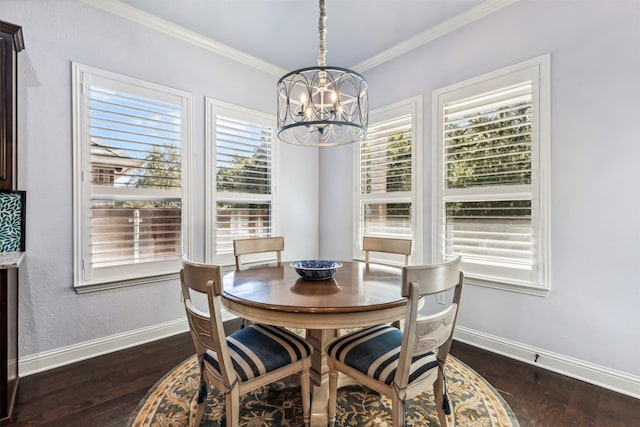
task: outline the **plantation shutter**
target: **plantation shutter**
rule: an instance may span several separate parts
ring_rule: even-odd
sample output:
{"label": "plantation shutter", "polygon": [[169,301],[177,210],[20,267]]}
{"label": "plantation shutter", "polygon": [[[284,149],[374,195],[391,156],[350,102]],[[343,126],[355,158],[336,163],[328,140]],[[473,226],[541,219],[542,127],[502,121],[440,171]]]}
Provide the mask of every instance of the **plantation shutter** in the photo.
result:
{"label": "plantation shutter", "polygon": [[446,189],[480,187],[498,185],[531,185],[531,148],[532,134],[531,123],[532,101],[532,82],[528,81],[521,84],[444,105],[444,157]]}
{"label": "plantation shutter", "polygon": [[437,95],[440,112],[439,132],[442,196],[438,242],[440,257],[445,260],[458,256],[462,257],[466,276],[477,283],[517,285],[527,287],[541,287],[541,236],[539,165],[540,137],[539,72],[538,65],[493,79],[478,79],[478,85],[465,84]]}
{"label": "plantation shutter", "polygon": [[272,141],[273,129],[272,120],[261,120],[257,117],[219,108],[215,118],[215,134],[216,148],[215,152],[216,174],[216,205],[215,248],[216,254],[226,254],[233,253],[233,240],[242,238],[271,236],[273,231],[272,180]]}
{"label": "plantation shutter", "polygon": [[371,123],[368,129],[367,138],[361,144],[359,150],[359,232],[358,241],[360,246],[364,235],[371,236],[412,239],[414,235],[413,208],[413,137],[412,126],[413,120],[411,114],[403,114],[381,121]]}
{"label": "plantation shutter", "polygon": [[78,76],[79,88],[77,98],[78,161],[81,183],[77,197],[77,209],[81,214],[78,231],[82,248],[79,252],[78,286],[120,282],[142,282],[141,278],[177,274],[183,249],[183,152],[185,148],[190,99],[188,94],[131,78],[74,64],[74,76]]}
{"label": "plantation shutter", "polygon": [[181,258],[181,106],[122,92],[91,85],[89,89],[90,108],[91,164],[92,195],[91,206],[91,247],[90,251],[91,267],[95,268]]}

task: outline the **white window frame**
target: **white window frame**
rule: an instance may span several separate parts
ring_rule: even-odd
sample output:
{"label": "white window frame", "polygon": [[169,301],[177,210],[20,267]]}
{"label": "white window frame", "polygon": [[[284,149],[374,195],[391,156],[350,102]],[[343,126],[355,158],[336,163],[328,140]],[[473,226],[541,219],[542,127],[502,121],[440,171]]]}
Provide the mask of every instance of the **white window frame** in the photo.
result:
{"label": "white window frame", "polygon": [[181,156],[181,194],[182,252],[193,253],[193,222],[191,206],[193,182],[191,161],[192,143],[191,121],[192,115],[192,97],[190,93],[73,62],[72,67],[73,97],[73,133],[74,157],[73,161],[74,233],[74,287],[78,293],[176,279],[180,269],[181,258],[143,263],[132,263],[120,266],[91,269],[89,260],[91,196],[105,189],[91,187],[91,142],[89,116],[88,93],[86,89],[93,79],[120,91],[143,96],[154,99],[165,100],[180,104],[182,109],[181,128],[182,149]]}
{"label": "white window frame", "polygon": [[[423,262],[423,158],[422,150],[423,140],[423,95],[418,95],[369,112],[369,125],[387,121],[397,117],[411,115],[412,125],[412,184],[411,191],[399,193],[383,193],[361,194],[361,171],[360,144],[354,144],[353,156],[354,160],[354,171],[353,242],[353,259],[364,261],[364,252],[362,248],[362,239],[360,219],[362,203],[394,203],[410,202],[412,206],[412,225],[413,229],[412,246],[412,252],[409,260],[409,264],[418,264]],[[404,256],[392,254],[376,253],[371,255],[372,260],[392,265],[404,265]],[[388,236],[401,238],[400,236]]]}
{"label": "white window frame", "polygon": [[[501,277],[487,264],[471,264],[462,260],[466,283],[546,297],[550,289],[550,194],[549,187],[550,151],[550,55],[547,54],[474,78],[433,91],[433,139],[434,143],[433,166],[434,175],[433,184],[434,251],[436,263],[444,260],[443,247],[444,206],[445,202],[444,189],[443,144],[443,106],[446,102],[463,99],[506,87],[527,80],[532,80],[532,144],[531,185],[517,188],[495,187],[495,199],[511,200],[526,197],[531,199],[533,238],[533,254],[534,264],[529,272],[518,272],[513,269],[512,276],[507,278]],[[475,200],[473,194],[475,189],[471,188],[467,193],[468,200]]]}
{"label": "white window frame", "polygon": [[[205,194],[206,213],[205,220],[205,257],[207,262],[214,263],[224,266],[227,271],[236,264],[233,253],[216,253],[216,223],[217,219],[216,208],[217,201],[221,199],[242,202],[269,201],[271,206],[271,236],[279,235],[278,175],[279,154],[278,145],[275,140],[276,120],[275,115],[268,114],[208,97],[205,97],[206,114],[205,135],[207,164],[205,173],[206,177]],[[219,114],[251,122],[262,124],[272,129],[271,152],[271,195],[265,195],[242,193],[217,193],[217,188],[215,167],[217,142],[216,137],[216,118]],[[244,262],[261,262],[272,258],[273,254],[254,254]]]}

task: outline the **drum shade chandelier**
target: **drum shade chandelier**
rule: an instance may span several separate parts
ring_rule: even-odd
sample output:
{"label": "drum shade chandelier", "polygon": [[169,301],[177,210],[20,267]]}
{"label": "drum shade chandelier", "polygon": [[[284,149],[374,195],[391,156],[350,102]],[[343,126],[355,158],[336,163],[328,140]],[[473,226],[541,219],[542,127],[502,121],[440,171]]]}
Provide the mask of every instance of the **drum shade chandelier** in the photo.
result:
{"label": "drum shade chandelier", "polygon": [[288,143],[307,146],[336,146],[361,141],[365,138],[368,124],[368,93],[366,80],[359,74],[345,68],[326,66],[326,15],[325,0],[320,0],[319,36],[320,46],[318,61],[318,66],[299,69],[285,75],[277,82],[277,135],[280,140]]}

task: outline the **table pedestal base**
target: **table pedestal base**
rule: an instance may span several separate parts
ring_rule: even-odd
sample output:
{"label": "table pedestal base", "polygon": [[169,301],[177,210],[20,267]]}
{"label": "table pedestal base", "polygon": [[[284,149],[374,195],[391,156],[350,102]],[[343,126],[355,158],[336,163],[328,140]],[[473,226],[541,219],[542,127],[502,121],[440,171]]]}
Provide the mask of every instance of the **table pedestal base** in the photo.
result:
{"label": "table pedestal base", "polygon": [[310,427],[326,427],[328,423],[328,397],[329,391],[328,382],[320,386],[313,386],[313,391],[311,407],[311,412]]}
{"label": "table pedestal base", "polygon": [[318,330],[314,329],[307,329],[306,334],[306,339],[314,348],[311,360],[311,368],[310,373],[312,382],[317,385],[321,385],[328,382],[328,366],[326,360],[326,355],[325,348],[328,342],[337,336],[337,330],[333,329],[322,329]]}
{"label": "table pedestal base", "polygon": [[311,427],[326,427],[328,422],[328,417],[327,413],[328,407],[328,366],[326,362],[326,356],[325,347],[328,341],[337,336],[337,330],[331,329],[313,330],[315,329],[307,329],[306,336],[307,341],[314,347],[311,364],[311,379],[314,385],[313,390],[311,408]]}

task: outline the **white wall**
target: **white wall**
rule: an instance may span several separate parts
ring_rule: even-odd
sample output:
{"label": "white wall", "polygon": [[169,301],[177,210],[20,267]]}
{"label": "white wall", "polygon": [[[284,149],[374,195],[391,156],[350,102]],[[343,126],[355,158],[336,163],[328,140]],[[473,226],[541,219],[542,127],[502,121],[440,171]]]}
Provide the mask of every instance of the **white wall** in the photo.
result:
{"label": "white wall", "polygon": [[[637,170],[640,165],[640,141],[638,137],[640,86],[640,5],[639,1],[521,1],[366,73],[372,109],[424,93],[425,242],[432,242],[431,185],[433,181],[432,162],[432,90],[547,53],[551,53],[551,251],[551,292],[544,298],[468,285],[464,290],[459,325],[483,333],[637,376],[640,372],[639,256],[640,224]],[[344,191],[345,183],[352,181],[352,151],[323,151],[320,157],[321,207],[335,194],[330,210],[322,211],[320,256],[332,258],[351,257],[352,227],[334,228],[335,224],[352,223],[352,199]],[[430,260],[431,248],[425,247],[425,257]]]}
{"label": "white wall", "polygon": [[[78,295],[73,289],[72,256],[72,134],[71,65],[74,61],[193,93],[193,120],[195,181],[196,257],[204,261],[204,201],[205,195],[204,96],[274,114],[276,77],[166,36],[78,1],[4,0],[0,3],[0,19],[22,26],[26,48],[19,56],[19,188],[27,191],[26,258],[20,270],[19,351],[20,358],[184,318],[178,281],[136,286]],[[286,237],[285,253],[314,258],[318,251],[318,171],[317,150],[281,145],[279,174],[281,234]]]}

